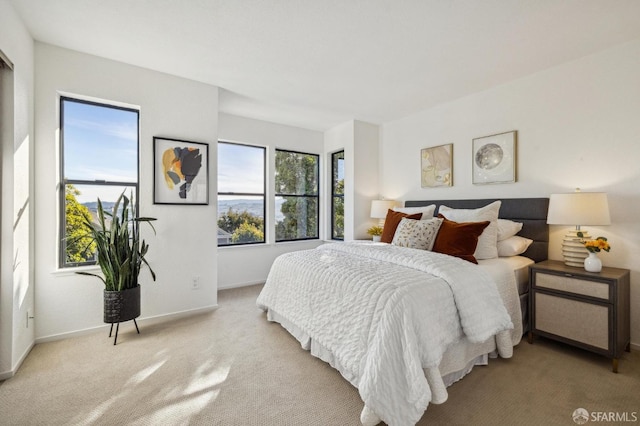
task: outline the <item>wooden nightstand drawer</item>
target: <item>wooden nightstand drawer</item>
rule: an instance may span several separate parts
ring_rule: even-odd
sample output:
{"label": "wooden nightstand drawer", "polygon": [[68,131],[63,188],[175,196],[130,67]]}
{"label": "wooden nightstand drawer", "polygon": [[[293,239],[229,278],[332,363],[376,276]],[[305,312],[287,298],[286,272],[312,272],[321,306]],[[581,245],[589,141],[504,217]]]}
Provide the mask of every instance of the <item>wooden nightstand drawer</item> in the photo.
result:
{"label": "wooden nightstand drawer", "polygon": [[608,353],[609,349],[610,306],[586,303],[578,300],[566,299],[543,293],[535,293],[535,303],[536,329],[602,349]]}
{"label": "wooden nightstand drawer", "polygon": [[560,341],[607,356],[612,359],[612,371],[618,372],[618,361],[623,351],[630,351],[630,271],[626,269],[603,267],[601,273],[594,273],[566,265],[558,261],[548,260],[530,266],[530,282],[529,307],[531,327],[528,341],[532,343],[535,334]]}
{"label": "wooden nightstand drawer", "polygon": [[606,282],[589,281],[582,278],[582,279],[565,276],[541,273],[537,273],[536,276],[535,286],[540,287],[557,290],[582,295],[608,300],[610,299],[610,285]]}

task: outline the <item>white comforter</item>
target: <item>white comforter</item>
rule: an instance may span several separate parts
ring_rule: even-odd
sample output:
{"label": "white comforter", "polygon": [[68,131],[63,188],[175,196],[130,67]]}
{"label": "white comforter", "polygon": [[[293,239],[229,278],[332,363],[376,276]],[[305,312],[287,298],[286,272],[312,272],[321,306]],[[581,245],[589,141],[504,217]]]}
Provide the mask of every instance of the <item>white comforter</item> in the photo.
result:
{"label": "white comforter", "polygon": [[268,319],[280,322],[308,349],[329,363],[358,389],[367,409],[390,425],[413,425],[420,419],[433,396],[426,375],[439,377],[438,366],[448,346],[464,337],[471,342],[482,342],[495,336],[504,342],[497,347],[501,356],[510,357],[512,353],[512,323],[493,281],[480,267],[459,259],[427,251],[408,249],[385,244],[335,243],[321,246],[316,249],[285,254],[276,259],[256,304],[268,312]]}

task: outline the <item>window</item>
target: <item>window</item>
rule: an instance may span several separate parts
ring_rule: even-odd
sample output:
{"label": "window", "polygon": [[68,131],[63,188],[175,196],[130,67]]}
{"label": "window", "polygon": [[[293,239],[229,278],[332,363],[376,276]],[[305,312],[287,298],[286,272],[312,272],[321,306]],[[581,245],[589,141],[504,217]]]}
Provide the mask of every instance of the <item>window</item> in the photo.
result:
{"label": "window", "polygon": [[100,199],[105,209],[109,210],[120,194],[124,192],[133,199],[137,201],[138,181],[139,111],[132,109],[63,97],[60,97],[60,118],[61,182],[59,195],[61,212],[59,266],[65,267],[95,264],[95,248],[88,237],[82,237],[83,232],[82,224],[85,219],[91,220],[96,217],[97,199]]}
{"label": "window", "polygon": [[332,239],[339,240],[344,240],[344,151],[336,152],[331,155],[332,173],[332,187],[331,210],[331,225]]}
{"label": "window", "polygon": [[317,239],[319,234],[318,228],[319,216],[319,155],[281,150],[276,150],[275,191],[276,217],[276,242],[309,239]]}
{"label": "window", "polygon": [[225,142],[218,142],[218,246],[226,246],[261,243],[265,243],[265,179],[266,149],[262,147]]}

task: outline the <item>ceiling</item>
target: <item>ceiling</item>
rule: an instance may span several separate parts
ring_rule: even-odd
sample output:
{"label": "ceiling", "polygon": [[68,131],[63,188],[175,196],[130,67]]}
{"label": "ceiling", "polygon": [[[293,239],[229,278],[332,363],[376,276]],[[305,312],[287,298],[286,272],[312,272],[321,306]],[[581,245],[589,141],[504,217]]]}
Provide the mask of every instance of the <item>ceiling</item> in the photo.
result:
{"label": "ceiling", "polygon": [[220,110],[227,113],[323,131],[351,119],[384,123],[636,39],[640,39],[640,1],[632,0],[208,0],[10,0],[35,39],[39,41],[191,79],[221,87]]}

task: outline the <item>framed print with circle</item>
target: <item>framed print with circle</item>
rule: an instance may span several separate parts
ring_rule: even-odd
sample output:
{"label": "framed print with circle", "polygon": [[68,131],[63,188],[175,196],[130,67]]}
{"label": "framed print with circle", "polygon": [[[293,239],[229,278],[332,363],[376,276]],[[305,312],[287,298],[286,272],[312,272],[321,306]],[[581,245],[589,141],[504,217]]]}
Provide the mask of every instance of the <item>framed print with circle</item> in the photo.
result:
{"label": "framed print with circle", "polygon": [[208,205],[209,195],[208,173],[209,167],[208,144],[160,137],[153,137],[154,161],[154,204],[175,204],[198,205]]}
{"label": "framed print with circle", "polygon": [[488,184],[511,183],[516,182],[516,160],[517,138],[517,130],[473,139],[472,147],[473,175],[473,184]]}

